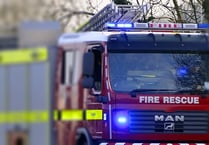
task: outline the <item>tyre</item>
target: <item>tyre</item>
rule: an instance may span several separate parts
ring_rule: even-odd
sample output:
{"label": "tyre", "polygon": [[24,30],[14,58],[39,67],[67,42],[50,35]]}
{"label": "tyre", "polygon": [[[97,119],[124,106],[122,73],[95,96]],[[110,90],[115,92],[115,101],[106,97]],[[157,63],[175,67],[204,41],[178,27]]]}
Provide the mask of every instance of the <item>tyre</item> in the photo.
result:
{"label": "tyre", "polygon": [[81,136],[77,141],[76,145],[88,145],[86,138],[83,136]]}

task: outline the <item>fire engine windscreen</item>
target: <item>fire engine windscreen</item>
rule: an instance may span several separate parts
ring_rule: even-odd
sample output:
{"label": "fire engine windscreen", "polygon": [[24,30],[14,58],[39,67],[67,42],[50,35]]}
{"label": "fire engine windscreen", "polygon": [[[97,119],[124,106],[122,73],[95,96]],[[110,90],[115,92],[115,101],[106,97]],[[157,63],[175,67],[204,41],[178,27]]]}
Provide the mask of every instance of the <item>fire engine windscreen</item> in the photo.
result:
{"label": "fire engine windscreen", "polygon": [[205,53],[187,52],[169,52],[159,53],[153,52],[141,53],[113,52],[109,53],[110,79],[111,86],[114,91],[118,91],[127,92],[137,89],[148,90],[165,90],[169,91],[188,90],[208,90],[209,88],[208,84],[209,80],[209,72],[208,74],[209,66],[209,52]]}

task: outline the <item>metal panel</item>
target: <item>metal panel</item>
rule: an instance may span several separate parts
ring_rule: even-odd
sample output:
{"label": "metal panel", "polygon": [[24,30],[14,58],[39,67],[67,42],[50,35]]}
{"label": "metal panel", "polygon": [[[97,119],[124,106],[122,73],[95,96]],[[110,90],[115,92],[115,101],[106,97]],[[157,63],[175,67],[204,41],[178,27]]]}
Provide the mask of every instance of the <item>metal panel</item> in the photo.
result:
{"label": "metal panel", "polygon": [[6,145],[5,135],[6,131],[6,126],[4,124],[0,124],[0,144],[5,145]]}
{"label": "metal panel", "polygon": [[[4,112],[5,110],[6,105],[5,104],[6,88],[6,83],[5,79],[6,67],[0,66],[0,112]],[[1,124],[3,123],[1,122],[3,118],[3,116],[0,116],[0,144],[4,145],[6,144],[5,137],[6,128],[5,124]]]}
{"label": "metal panel", "polygon": [[28,85],[27,78],[28,74],[27,71],[27,67],[24,65],[15,65],[13,66],[9,66],[9,71],[8,69],[9,75],[8,81],[9,83],[9,109],[10,111],[19,110],[25,110],[29,104],[28,103],[26,100],[26,96],[28,95]]}
{"label": "metal panel", "polygon": [[30,89],[30,109],[35,110],[48,109],[49,105],[48,91],[49,91],[48,81],[49,76],[48,71],[48,63],[35,63],[37,64],[32,64],[30,67],[30,85],[29,83]]}
{"label": "metal panel", "polygon": [[50,47],[49,56],[48,54],[49,58],[50,66],[49,65],[50,75],[49,80],[48,82],[50,86],[48,87],[50,88],[49,95],[49,102],[51,105],[49,106],[50,114],[50,124],[49,128],[50,134],[49,145],[56,145],[56,133],[54,128],[53,113],[55,101],[55,87],[54,83],[56,78],[55,79],[56,75],[56,71],[57,71],[56,67],[55,63],[56,65],[57,59],[58,49],[55,47]]}
{"label": "metal panel", "polygon": [[5,77],[7,77],[5,75],[6,71],[6,67],[0,66],[0,111],[3,111],[5,108],[5,99],[6,91],[5,93],[6,89],[6,85],[5,87],[6,83]]}
{"label": "metal panel", "polygon": [[[46,62],[42,63],[37,63],[30,65],[30,106],[30,110],[48,110],[48,114],[49,112],[49,78],[48,63]],[[41,144],[49,145],[49,143],[47,143],[47,140],[49,140],[49,121],[45,123],[38,123],[30,124],[30,145],[34,145]]]}
{"label": "metal panel", "polygon": [[[22,111],[27,110],[30,104],[29,105],[28,100],[27,98],[29,89],[28,86],[28,82],[27,77],[28,79],[28,74],[27,65],[23,64],[19,65],[12,65],[8,66],[8,81],[7,79],[8,85],[8,96],[7,100],[8,102],[7,111],[13,112],[16,111]],[[23,122],[21,123],[8,124],[7,127],[8,130],[13,130],[18,127],[18,128],[22,129],[26,129],[27,125],[27,124]]]}
{"label": "metal panel", "polygon": [[32,124],[30,127],[30,136],[29,145],[49,145],[49,140],[48,127],[48,123],[42,123],[40,124]]}
{"label": "metal panel", "polygon": [[28,22],[23,22],[19,25],[18,30],[18,43],[19,47],[33,47],[38,45],[39,46],[43,46],[56,45],[57,41],[57,40],[61,34],[61,32],[62,32],[60,23],[55,21],[46,21],[42,22],[26,21]]}

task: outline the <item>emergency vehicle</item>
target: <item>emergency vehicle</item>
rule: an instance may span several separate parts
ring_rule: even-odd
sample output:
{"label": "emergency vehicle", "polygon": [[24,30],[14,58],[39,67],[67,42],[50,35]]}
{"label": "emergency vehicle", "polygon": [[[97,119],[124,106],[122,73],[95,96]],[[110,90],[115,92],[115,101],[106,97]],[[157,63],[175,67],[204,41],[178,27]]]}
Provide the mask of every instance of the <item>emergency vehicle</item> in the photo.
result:
{"label": "emergency vehicle", "polygon": [[25,25],[23,31],[19,30],[18,43],[18,49],[0,50],[0,144],[5,145],[112,145],[137,145],[150,144],[155,145],[163,144],[172,145],[176,144],[187,145],[209,145],[209,126],[208,122],[209,104],[208,92],[209,88],[209,38],[207,30],[209,26],[205,24],[146,23],[139,23],[138,19],[143,15],[138,6],[109,4],[96,15],[77,33],[62,34],[59,38],[57,48],[56,43],[61,27],[50,23],[38,27],[40,31],[34,30],[34,25]]}
{"label": "emergency vehicle", "polygon": [[171,145],[177,144],[186,145],[204,145],[209,144],[209,50],[208,24],[153,23],[141,23],[137,22],[142,14],[139,8],[128,5],[123,6],[110,4],[103,9],[95,16],[77,33],[68,33],[64,34],[60,37],[58,42],[59,50],[58,57],[56,94],[55,99],[55,110],[57,110],[56,133],[58,135],[57,144],[62,145],[143,145],[149,144],[154,145],[164,144]]}

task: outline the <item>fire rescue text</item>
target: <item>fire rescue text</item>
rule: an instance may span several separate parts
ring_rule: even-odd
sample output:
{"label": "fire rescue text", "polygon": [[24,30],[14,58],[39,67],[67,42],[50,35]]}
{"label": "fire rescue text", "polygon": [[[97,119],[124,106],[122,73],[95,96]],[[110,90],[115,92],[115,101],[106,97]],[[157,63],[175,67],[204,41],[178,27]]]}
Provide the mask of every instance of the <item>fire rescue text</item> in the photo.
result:
{"label": "fire rescue text", "polygon": [[139,96],[139,103],[151,103],[156,104],[160,103],[165,104],[199,104],[199,97],[191,97],[181,96],[183,97],[175,96],[162,96],[162,100],[160,96]]}

